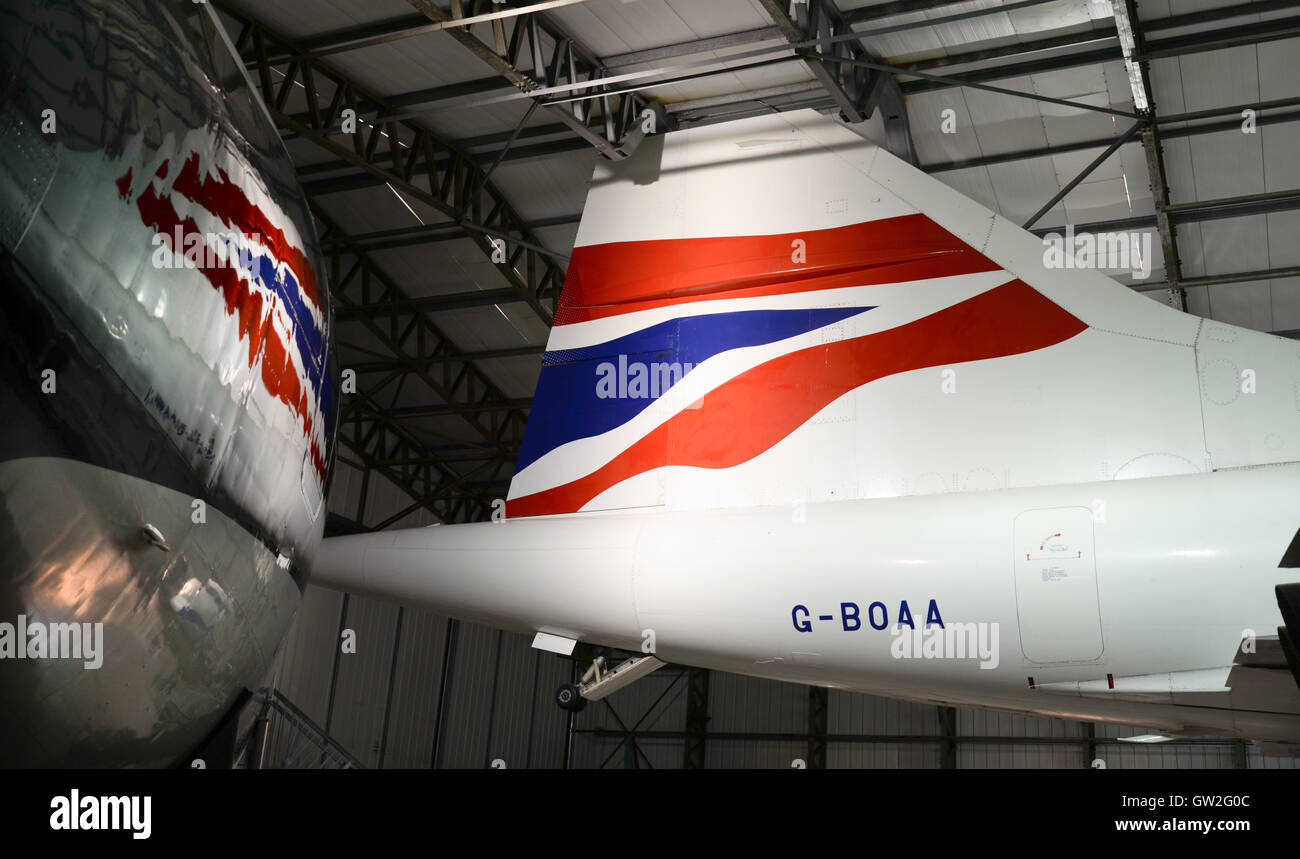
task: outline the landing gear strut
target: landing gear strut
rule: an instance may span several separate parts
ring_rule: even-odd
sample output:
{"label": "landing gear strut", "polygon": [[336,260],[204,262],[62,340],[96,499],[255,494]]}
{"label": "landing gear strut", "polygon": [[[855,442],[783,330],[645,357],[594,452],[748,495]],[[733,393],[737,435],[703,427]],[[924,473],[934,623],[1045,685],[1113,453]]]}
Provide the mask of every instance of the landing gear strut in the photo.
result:
{"label": "landing gear strut", "polygon": [[610,671],[604,656],[596,656],[577,684],[564,684],[556,691],[556,702],[562,709],[572,712],[580,712],[589,700],[600,700],[617,690],[652,672],[665,664],[649,654],[633,655]]}

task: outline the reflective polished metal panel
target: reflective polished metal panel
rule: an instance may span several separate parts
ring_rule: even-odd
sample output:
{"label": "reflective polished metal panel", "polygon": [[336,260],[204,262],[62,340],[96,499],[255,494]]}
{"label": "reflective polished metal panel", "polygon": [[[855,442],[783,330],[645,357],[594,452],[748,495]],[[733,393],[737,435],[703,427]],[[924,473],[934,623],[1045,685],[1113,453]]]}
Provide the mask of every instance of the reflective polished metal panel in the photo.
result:
{"label": "reflective polished metal panel", "polygon": [[[327,283],[309,212],[281,141],[209,5],[180,0],[51,0],[6,3],[0,12],[0,561],[0,765],[159,766],[177,763],[198,746],[247,686],[258,682],[285,633],[323,531],[337,408]],[[82,629],[87,647],[102,633],[101,665],[51,652],[57,636],[66,651]]]}

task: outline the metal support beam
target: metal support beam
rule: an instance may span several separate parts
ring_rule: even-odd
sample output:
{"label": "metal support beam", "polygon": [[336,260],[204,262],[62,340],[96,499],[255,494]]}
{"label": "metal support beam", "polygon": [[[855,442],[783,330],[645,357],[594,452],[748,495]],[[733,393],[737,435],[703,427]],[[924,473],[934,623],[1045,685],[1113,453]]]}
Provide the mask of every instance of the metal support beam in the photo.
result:
{"label": "metal support beam", "polygon": [[885,144],[887,150],[913,165],[917,165],[919,161],[910,129],[910,121],[898,77],[888,74],[879,74],[875,80],[875,89],[872,97],[882,117],[886,137]]}
{"label": "metal support beam", "polygon": [[1145,60],[1180,56],[1291,38],[1300,35],[1300,15],[1287,18],[1275,19],[1223,29],[1219,29],[1149,41],[1143,56]]}
{"label": "metal support beam", "polygon": [[[529,91],[550,96],[548,105],[574,104],[733,72],[739,68],[755,68],[801,60],[793,55],[762,60],[752,58],[773,56],[773,49],[761,48],[753,51],[730,55],[724,60],[712,58],[613,76],[606,83],[635,81],[623,88],[603,90],[597,95],[568,95],[589,88],[586,82],[560,84]],[[1008,11],[1048,0],[1033,1],[874,29],[868,34],[848,30],[837,35],[820,35],[811,39],[787,44],[787,49],[827,50],[843,44],[860,44],[864,35],[878,35],[937,25],[980,15]],[[1119,58],[1118,45],[1101,51],[1083,52],[1063,57],[1051,57],[1016,65],[1007,65],[961,73],[962,79],[983,80],[1072,67]],[[527,97],[530,93],[505,90],[505,94],[491,94],[481,98],[461,99],[386,118],[392,120],[454,109],[464,109]],[[389,102],[418,103],[443,94],[435,89],[393,96]],[[674,55],[693,52],[701,41],[654,49]],[[1058,42],[1065,45],[1098,41],[1090,31],[1071,37],[1058,37]],[[902,86],[903,91],[950,86],[955,84],[920,81],[913,81]],[[1036,46],[1031,44],[994,49],[1000,56],[1035,50]],[[708,70],[666,78],[656,76],[704,67]],[[723,116],[691,117],[690,124],[717,121]],[[821,108],[825,105],[809,100],[793,106]],[[948,57],[952,63],[961,63],[966,59],[962,54]],[[818,88],[825,96],[824,102],[833,104],[827,90]],[[979,51],[976,56],[986,55],[987,51]],[[719,67],[724,61],[732,64]],[[728,112],[733,119],[737,112]],[[722,38],[734,39],[735,35]]]}
{"label": "metal support beam", "polygon": [[[1080,747],[1080,737],[1073,736],[1020,737],[991,735],[975,736],[958,735],[952,740],[959,746],[999,746],[1013,744],[1043,746]],[[828,734],[827,743],[866,744],[929,744],[940,745],[951,738],[934,734]],[[753,742],[758,741],[796,743],[805,741],[808,734],[797,732],[710,732],[710,740],[722,742]],[[1228,747],[1234,740],[1219,738],[1192,738],[1175,740],[1160,744],[1164,748]],[[670,740],[683,740],[684,731],[645,730],[637,733],[642,739]],[[1096,738],[1096,744],[1133,749],[1132,744],[1119,738]],[[622,733],[605,729],[589,729],[581,732],[598,737],[619,737]]]}
{"label": "metal support beam", "polygon": [[[1156,218],[1165,264],[1166,276],[1171,288],[1174,302],[1180,310],[1187,311],[1186,294],[1180,283],[1182,277],[1181,262],[1175,229],[1169,213],[1169,191],[1158,122],[1152,122],[1142,129],[1142,140],[1156,213]],[[1135,0],[1125,0],[1113,7],[1136,104],[1145,108],[1148,117],[1156,117],[1156,107],[1150,82],[1150,72],[1146,41]]]}
{"label": "metal support beam", "polygon": [[[1119,46],[1107,47],[1018,62],[1004,62],[992,67],[963,72],[954,72],[940,80],[931,78],[907,81],[901,84],[904,95],[947,89],[959,86],[969,86],[990,81],[1008,79],[1050,71],[1057,71],[1115,61],[1123,58]],[[919,73],[899,71],[903,74],[919,77]]]}
{"label": "metal support beam", "polygon": [[459,621],[453,618],[447,618],[439,684],[439,695],[437,713],[434,729],[430,763],[430,768],[435,770],[439,767],[445,727],[450,706],[449,696],[455,659],[455,652],[459,629]]}
{"label": "metal support beam", "polygon": [[[1096,21],[1089,29],[1064,35],[967,51],[962,51],[924,60],[898,64],[894,67],[903,70],[930,71],[937,69],[1006,59],[1036,53],[1089,46],[1095,49],[1102,47],[1102,43],[1117,45],[1118,34],[1113,23]],[[988,11],[1002,11],[996,7],[991,7]]]}
{"label": "metal support beam", "polygon": [[[620,745],[624,753],[624,769],[638,769],[638,759],[644,759],[648,768],[654,769],[652,762],[636,742],[636,732],[640,725],[653,709],[657,706],[663,695],[651,705],[649,710],[629,729],[608,698],[601,698],[600,702],[613,718],[622,734],[622,741]],[[601,763],[600,768],[605,768],[620,750],[617,746]]]}
{"label": "metal support beam", "polygon": [[264,691],[262,702],[249,734],[249,746],[246,759],[245,768],[252,770],[262,769],[269,737],[271,701],[274,691],[272,687]]}
{"label": "metal support beam", "polygon": [[806,765],[808,769],[823,770],[827,768],[828,701],[828,688],[810,685],[808,692],[808,724],[807,757]]}
{"label": "metal support beam", "polygon": [[[846,11],[845,16],[848,23],[853,24],[869,22],[899,15],[912,14],[966,4],[961,0],[895,0]],[[1045,4],[1056,0],[1021,0],[1017,2],[983,8],[941,17],[945,21],[963,20],[1022,9]],[[926,26],[933,23],[933,19],[920,21],[916,26]]]}
{"label": "metal support beam", "polygon": [[[432,446],[427,449],[431,452],[426,456],[416,456],[398,459],[394,458],[385,459],[384,464],[393,467],[404,466],[435,465],[462,462],[479,462],[495,460],[497,455],[495,450],[489,448],[473,447],[462,448],[457,451],[452,445]],[[348,525],[339,521],[337,533],[357,533],[365,529],[342,530]]]}
{"label": "metal support beam", "polygon": [[[794,4],[799,20],[793,20],[787,12],[789,5],[785,0],[759,0],[759,3],[789,43],[794,44],[829,34],[839,21],[838,11],[832,19],[828,6],[819,0],[797,0]],[[857,123],[867,118],[864,93],[857,92],[852,95],[846,90],[853,82],[844,80],[839,69],[826,64],[827,57],[819,47],[803,55],[804,62],[817,80],[839,108],[841,116],[848,122]],[[866,53],[856,39],[851,42],[836,42],[829,49],[839,52],[854,51],[853,45],[857,44],[856,53]],[[844,35],[839,31],[832,35]]]}
{"label": "metal support beam", "polygon": [[541,674],[541,650],[534,649],[533,681],[529,698],[530,703],[529,712],[528,734],[525,755],[525,768],[532,769],[534,739],[537,725],[538,687]]}
{"label": "metal support beam", "polygon": [[372,473],[384,477],[432,513],[442,522],[479,521],[488,515],[492,499],[475,490],[483,481],[468,482],[485,468],[493,469],[487,477],[494,478],[509,464],[495,447],[470,461],[481,462],[480,466],[465,474],[458,474],[448,463],[459,461],[457,457],[432,457],[422,454],[429,449],[427,444],[412,434],[410,428],[382,414],[380,407],[363,394],[357,394],[345,413],[350,416],[359,409],[366,418],[350,422],[350,431],[342,428],[337,439],[358,459],[356,466],[363,471],[363,484]]}
{"label": "metal support beam", "polygon": [[[600,699],[618,724],[620,729],[618,733],[625,742],[641,735],[640,729],[642,724],[654,713],[659,706],[687,672],[679,672],[654,700],[632,727],[628,728],[613,707],[608,697]],[[617,746],[601,763],[599,768],[604,769],[618,752]],[[640,748],[634,744],[635,751],[640,753],[648,767],[653,768],[653,764]],[[577,678],[577,665],[575,661],[575,668],[574,677]],[[686,736],[685,732],[680,732],[682,737]]]}
{"label": "metal support beam", "polygon": [[957,743],[956,708],[941,706],[937,708],[940,726],[943,739],[940,745],[940,769],[954,769],[958,768]]}
{"label": "metal support beam", "polygon": [[532,402],[532,397],[520,397],[468,405],[427,405],[395,407],[355,412],[340,420],[341,424],[372,421],[378,418],[396,418],[447,417],[459,414],[486,413],[504,411],[512,412],[529,409]]}
{"label": "metal support beam", "polygon": [[[526,8],[510,10],[513,14],[503,22],[500,18],[490,21],[491,42],[486,42],[478,35],[483,25],[455,26],[445,31],[514,87],[524,93],[563,84],[589,83],[582,88],[590,96],[600,96],[592,101],[566,105],[555,105],[534,99],[534,104],[541,104],[548,113],[610,160],[623,160],[635,150],[650,128],[657,132],[669,130],[669,119],[660,104],[637,93],[607,94],[610,89],[599,81],[609,72],[586,48],[543,17],[543,13]],[[448,25],[466,17],[460,0],[452,0],[450,13],[430,0],[407,0],[433,23]],[[519,67],[520,58],[530,59],[530,74],[525,74]]]}
{"label": "metal support beam", "polygon": [[[1187,55],[1239,45],[1292,37],[1300,32],[1300,16],[1283,19],[1275,19],[1226,30],[1208,30],[1181,36],[1147,41],[1143,56],[1147,59]],[[930,80],[909,81],[902,84],[904,95],[979,82],[1017,77],[1038,72],[1062,69],[1123,59],[1122,50],[1117,46],[1071,53],[1022,63],[1006,63],[969,72],[954,73],[951,77],[959,83]],[[1186,27],[1201,23],[1286,8],[1294,8],[1293,2],[1289,4],[1251,3],[1143,22],[1141,27],[1148,32]],[[1011,6],[990,7],[986,12],[1006,12]],[[1113,7],[1123,0],[1114,0]],[[937,23],[929,20],[924,25]]]}
{"label": "metal support beam", "polygon": [[1292,210],[1300,208],[1300,189],[1288,189],[1280,191],[1209,200],[1166,205],[1165,210],[1174,223],[1179,224]]}
{"label": "metal support beam", "polygon": [[[350,235],[351,243],[363,251],[372,252],[464,239],[464,230],[454,222],[425,225]],[[558,216],[550,218],[533,220],[526,223],[526,228],[531,231],[560,226],[571,226],[579,223],[581,215],[577,214]],[[336,241],[323,243],[323,249],[328,255]]]}
{"label": "metal support beam", "polygon": [[[426,16],[412,14],[325,32],[299,40],[307,55],[321,57],[409,38],[433,31],[433,26]],[[773,26],[607,57],[603,63],[611,68],[656,62],[680,56],[717,50],[781,38],[781,32]],[[1294,8],[1294,0],[1258,0],[1230,6],[1171,16],[1150,23],[1148,30],[1173,29]],[[851,25],[897,16],[961,5],[967,0],[899,0],[845,11],[845,16]],[[1019,10],[1060,0],[1021,0],[1017,2],[943,16],[938,19],[920,19],[909,26],[921,27]],[[488,84],[493,89],[501,86],[499,77],[482,81],[464,82],[468,86]],[[287,56],[271,56],[273,62],[284,61]],[[257,63],[249,67],[256,71]]]}
{"label": "metal support beam", "polygon": [[1279,11],[1290,11],[1295,9],[1295,0],[1253,0],[1253,2],[1246,2],[1158,18],[1143,24],[1144,31],[1149,32],[1170,29],[1179,29],[1237,18],[1257,15]]}
{"label": "metal support beam", "polygon": [[[594,61],[608,68],[636,63],[643,64],[716,49],[772,40],[782,32],[777,27],[771,27],[680,43]],[[1033,52],[1041,52],[1113,38],[1114,28],[1095,22],[1091,31],[929,60],[900,67],[921,69],[975,62]],[[862,32],[847,30],[836,37],[815,39],[799,46],[825,51],[842,41],[857,43],[864,37],[954,22],[991,14],[1000,14],[1057,0],[1024,0],[1020,2],[881,27]],[[975,82],[1122,58],[1117,45],[1103,50],[1047,58],[1020,65],[1002,65],[961,74]],[[1290,8],[1290,4],[1279,0],[1266,0],[1224,8],[1173,16],[1148,23],[1148,30],[1173,29]],[[410,105],[496,91],[511,94],[503,78],[496,77],[392,96],[388,103]],[[922,4],[892,3],[848,11],[844,16],[850,23],[904,14],[890,9],[942,8],[956,3],[927,1]],[[1203,32],[1180,38],[1177,44],[1158,43],[1157,49],[1174,53],[1222,47],[1221,37]],[[1255,40],[1259,37],[1280,38],[1291,32],[1289,25],[1278,32],[1270,32],[1254,24],[1254,29],[1238,37]],[[945,82],[920,80],[902,85],[907,93],[954,85]],[[637,77],[688,68],[700,62],[637,73]],[[729,57],[733,61],[766,53],[761,50]],[[665,83],[653,80],[633,88],[641,89]],[[574,92],[575,86],[559,86],[551,90]],[[466,102],[455,107],[472,107],[478,102]],[[721,73],[726,69],[707,72],[699,76]],[[693,117],[691,122],[698,124],[702,117]],[[258,68],[255,60],[249,68]]]}
{"label": "metal support beam", "polygon": [[1277,279],[1300,277],[1300,266],[1294,266],[1277,269],[1261,270],[1228,274],[1194,277],[1183,277],[1180,281],[1181,286],[1185,288],[1246,283]]}
{"label": "metal support beam", "polygon": [[353,304],[337,312],[336,317],[339,322],[372,320],[394,316],[408,316],[414,313],[438,313],[452,310],[510,304],[521,301],[520,296],[515,290],[508,288],[479,290],[450,294],[398,300],[388,300],[364,304]]}
{"label": "metal support beam", "polygon": [[930,174],[968,169],[1049,157],[1064,154],[1095,149],[1104,149],[1114,142],[1114,136],[1103,139],[1074,142],[973,158],[922,165],[921,169]]}
{"label": "metal support beam", "polygon": [[[536,356],[544,353],[546,346],[539,344],[472,352],[455,352],[430,356],[424,367],[427,371],[432,369],[435,364],[473,362],[493,359]],[[371,362],[344,362],[344,366],[355,371],[358,375],[374,373],[396,373],[413,372],[408,364],[397,361],[375,361]]]}
{"label": "metal support beam", "polygon": [[1156,214],[1156,224],[1161,243],[1167,280],[1173,292],[1174,300],[1178,308],[1184,312],[1187,308],[1186,293],[1184,287],[1180,253],[1174,223],[1170,211],[1168,180],[1163,159],[1163,147],[1159,130],[1156,125],[1149,125],[1143,130],[1142,139]]}
{"label": "metal support beam", "polygon": [[397,681],[397,673],[398,659],[400,652],[402,627],[405,607],[399,606],[397,615],[386,695],[378,758],[377,768],[383,768],[386,759],[394,689]]}
{"label": "metal support beam", "polygon": [[669,114],[696,113],[710,108],[750,102],[765,102],[776,97],[805,95],[809,93],[825,93],[819,86],[811,86],[806,82],[792,83],[741,92],[681,101],[670,104],[667,108]]}
{"label": "metal support beam", "polygon": [[359,528],[365,529],[365,511],[367,503],[370,481],[372,470],[369,468],[363,468],[361,488],[358,499],[357,505],[355,522]]}
{"label": "metal support beam", "polygon": [[488,712],[488,719],[484,739],[483,765],[485,769],[492,767],[492,744],[496,718],[502,653],[504,641],[504,629],[498,629],[495,645],[494,667],[491,683],[491,697]]}
{"label": "metal support beam", "polygon": [[[1077,224],[1074,228],[1076,235],[1135,230],[1156,227],[1155,215],[1150,215]],[[1050,233],[1059,232],[1064,229],[1064,225],[1051,227],[1036,227],[1030,231],[1041,238]]]}
{"label": "metal support beam", "polygon": [[684,755],[684,769],[704,769],[707,763],[706,746],[709,719],[709,695],[710,673],[707,669],[689,668],[687,680],[687,695]]}
{"label": "metal support beam", "polygon": [[[390,183],[382,176],[375,175],[366,170],[355,170],[352,161],[335,160],[299,168],[297,172],[303,183],[303,190],[309,197],[382,186]],[[522,160],[546,158],[587,149],[586,143],[572,139],[566,139],[514,147],[507,153],[502,150],[483,152],[474,156],[491,159],[504,154],[504,160],[513,162]],[[376,152],[372,159],[374,166],[386,167],[392,163],[392,154]],[[350,171],[341,175],[320,179],[308,179],[313,175],[339,171]],[[286,135],[287,140],[293,135]]]}
{"label": "metal support beam", "polygon": [[[677,57],[772,41],[786,41],[790,47],[830,47],[843,42],[858,43],[863,35],[874,36],[945,24],[996,13],[1002,13],[1057,0],[1023,0],[1010,5],[963,12],[935,19],[926,19],[876,28],[864,35],[846,28],[837,36],[790,44],[783,37],[781,29],[774,26],[690,41],[608,57],[598,61],[609,69],[637,64],[647,64]],[[387,103],[404,106],[425,105],[443,102],[437,109],[467,108],[515,97],[502,77],[492,77],[388,96]],[[711,59],[637,72],[637,78],[716,64],[718,60]],[[1046,49],[1045,45],[1025,43],[977,52],[982,55],[995,50],[1000,57]],[[731,69],[722,69],[640,85],[641,88],[726,73]],[[773,53],[770,49],[760,49],[728,56],[732,62]],[[1095,41],[1096,37],[1086,33],[1057,38],[1061,44],[1076,44],[1080,41]],[[870,20],[886,16],[876,11],[884,7],[849,11],[846,17],[865,12]],[[966,55],[952,55],[943,61],[954,63],[974,61]],[[465,101],[466,97],[493,92],[488,99]],[[571,86],[550,86],[551,90],[573,91]],[[953,0],[942,0],[937,6],[955,5]],[[539,130],[531,129],[526,136]]]}
{"label": "metal support beam", "polygon": [[[576,732],[576,724],[577,712],[569,709],[566,713],[566,720],[565,737],[562,768],[567,770],[572,768],[572,762]],[[580,679],[579,667],[577,661],[571,661],[570,684],[577,685]]]}
{"label": "metal support beam", "polygon": [[634,65],[651,64],[678,57],[705,53],[780,40],[784,37],[778,27],[769,26],[713,37],[692,40],[659,47],[603,57],[602,63],[612,69]]}
{"label": "metal support beam", "polygon": [[[1300,277],[1300,266],[1192,277],[1183,277],[1179,284],[1184,289],[1222,285],[1234,285]],[[1168,281],[1152,283],[1129,284],[1137,292],[1150,292],[1174,288]],[[1298,333],[1292,329],[1267,332],[1280,336],[1295,337]]]}
{"label": "metal support beam", "polygon": [[[330,683],[328,693],[326,717],[323,733],[328,737],[331,731],[336,698],[337,684],[341,666],[342,646],[342,636],[346,628],[347,618],[350,600],[350,594],[344,593],[341,602],[338,622],[337,633],[333,640],[333,660]],[[325,753],[322,749],[321,764],[325,759]]]}
{"label": "metal support beam", "polygon": [[[942,83],[951,86],[964,86],[1003,95],[1054,104],[1082,110],[1087,110],[1130,119],[1142,119],[1141,115],[1131,111],[1046,96],[1035,93],[1008,89],[987,84],[966,76],[942,76],[913,70],[907,71],[882,63],[855,58],[833,57],[825,57],[826,60],[844,65],[872,69],[896,76],[902,75],[919,77],[926,81]],[[903,93],[907,93],[907,86],[903,85]],[[1004,77],[1011,75],[998,75]]]}
{"label": "metal support beam", "polygon": [[843,119],[851,123],[863,122],[880,108],[887,136],[887,149],[912,164],[917,162],[907,114],[897,80],[886,72],[864,66],[848,66],[838,62],[845,59],[874,59],[832,0],[796,0],[797,21],[788,17],[786,0],[758,0],[761,6],[792,46],[816,39],[816,47],[796,50],[818,82],[837,106]]}
{"label": "metal support beam", "polygon": [[[495,262],[498,272],[547,325],[563,282],[564,270],[552,254],[537,251],[543,246],[492,183],[484,181],[484,171],[475,158],[447,143],[418,122],[392,119],[401,109],[374,94],[365,87],[224,0],[212,1],[241,28],[237,46],[247,63],[256,63],[262,97],[280,129],[303,138],[407,198],[420,201],[460,225],[488,259],[500,259],[499,247],[492,238],[505,237],[508,262]],[[305,104],[307,112],[291,115],[289,105]],[[369,108],[379,113],[368,121],[360,118]],[[356,127],[345,133],[344,124],[350,115]],[[278,63],[267,58],[283,54],[290,55]],[[385,153],[382,163],[376,156]]]}
{"label": "metal support beam", "polygon": [[[427,416],[457,416],[498,454],[486,464],[489,484],[513,467],[524,432],[527,404],[508,398],[471,358],[447,338],[423,310],[404,306],[410,300],[392,279],[319,208],[314,212],[325,228],[323,239],[332,246],[330,283],[337,316],[354,319],[392,355],[391,361],[403,369],[391,377],[416,379],[436,397]],[[376,469],[418,501],[425,502],[442,521],[462,520],[489,512],[491,499],[470,489],[470,481],[482,468],[464,474],[444,465],[396,465],[426,456],[427,443],[413,434],[405,416],[373,398],[382,384],[359,388],[356,394],[347,395],[340,417],[340,441],[355,452],[365,465]],[[377,314],[353,312],[352,308],[383,303],[393,305],[383,322]],[[454,501],[456,487],[465,489],[463,502]]]}
{"label": "metal support beam", "polygon": [[[323,56],[391,43],[398,40],[440,31],[465,28],[475,24],[489,23],[495,37],[500,31],[499,25],[502,20],[561,7],[582,4],[589,0],[532,0],[523,7],[498,9],[491,12],[467,15],[457,14],[454,19],[443,22],[430,21],[426,16],[412,15],[327,32],[303,41],[311,56]],[[461,13],[461,0],[452,0],[453,10]],[[273,59],[300,59],[302,55],[289,55]],[[501,5],[502,0],[493,0],[493,5]],[[471,0],[477,8],[479,0]]]}
{"label": "metal support beam", "polygon": [[1113,155],[1126,143],[1135,137],[1147,124],[1143,122],[1137,122],[1122,135],[1114,140],[1109,147],[1099,155],[1077,175],[1065,185],[1039,210],[1022,225],[1027,231],[1100,166]]}
{"label": "metal support beam", "polygon": [[[299,40],[303,51],[299,55],[271,54],[270,61],[276,62],[308,56],[319,57],[390,43],[436,31],[442,27],[420,14],[410,14],[324,32]],[[781,38],[781,32],[775,27],[765,27],[606,57],[603,61],[608,68],[650,63],[685,55],[714,51]],[[922,11],[960,5],[968,0],[904,0],[845,12],[851,24]],[[1060,0],[1020,0],[1006,6],[983,9],[942,17],[939,22],[961,20],[1026,8]],[[934,20],[928,19],[908,25],[912,27],[931,26]],[[525,7],[508,13],[514,15],[533,11]],[[499,78],[491,78],[494,86],[500,86]],[[249,67],[256,71],[257,63]]]}
{"label": "metal support beam", "polygon": [[[1157,116],[1152,119],[1158,127],[1160,140],[1190,137],[1240,129],[1242,110],[1273,111],[1285,106],[1300,105],[1300,99],[1283,99],[1168,116]],[[1113,138],[1083,141],[947,162],[938,162],[921,166],[927,173],[935,173],[1015,162],[1107,147]],[[1300,121],[1300,110],[1257,116],[1256,123],[1259,127]],[[1221,121],[1176,127],[1170,127],[1176,124],[1217,117],[1229,117]]]}

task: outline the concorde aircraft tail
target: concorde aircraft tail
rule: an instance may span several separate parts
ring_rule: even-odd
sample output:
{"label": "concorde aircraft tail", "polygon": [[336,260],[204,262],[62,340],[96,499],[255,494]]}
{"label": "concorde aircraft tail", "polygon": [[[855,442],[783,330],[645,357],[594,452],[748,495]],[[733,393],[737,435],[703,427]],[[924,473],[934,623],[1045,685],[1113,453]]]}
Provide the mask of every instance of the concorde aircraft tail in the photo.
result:
{"label": "concorde aircraft tail", "polygon": [[597,165],[548,346],[507,507],[510,517],[626,509],[709,509],[1050,485],[1198,472],[1300,459],[1300,356],[1293,342],[1176,312],[1095,271],[1070,266],[1036,237],[826,117],[802,111],[683,131],[650,140],[632,159]]}
{"label": "concorde aircraft tail", "polygon": [[[503,520],[326,539],[313,579],[326,586],[387,598],[539,637],[537,646],[568,652],[580,641],[655,655],[630,661],[627,672],[676,663],[918,700],[1146,726],[1160,732],[1300,741],[1300,663],[1285,631],[1300,632],[1296,498],[1300,488],[1300,350],[1295,342],[1176,312],[1091,269],[1063,268],[1048,244],[830,120],[808,110],[673,133],[646,141],[631,159],[596,167]],[[936,631],[979,630],[996,653],[980,664],[959,652],[912,660],[898,643]],[[557,694],[562,707],[604,693],[586,685]]]}

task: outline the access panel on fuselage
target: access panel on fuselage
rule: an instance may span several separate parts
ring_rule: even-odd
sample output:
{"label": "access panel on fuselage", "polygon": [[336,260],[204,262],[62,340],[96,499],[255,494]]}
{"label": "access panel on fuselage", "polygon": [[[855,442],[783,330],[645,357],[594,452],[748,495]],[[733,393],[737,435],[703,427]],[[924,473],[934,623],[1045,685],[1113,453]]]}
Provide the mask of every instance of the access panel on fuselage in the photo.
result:
{"label": "access panel on fuselage", "polygon": [[1094,547],[1093,512],[1084,506],[1025,511],[1014,522],[1015,573],[1017,604],[1022,652],[1029,661],[1042,664],[1095,661],[1102,656],[1103,644]]}

